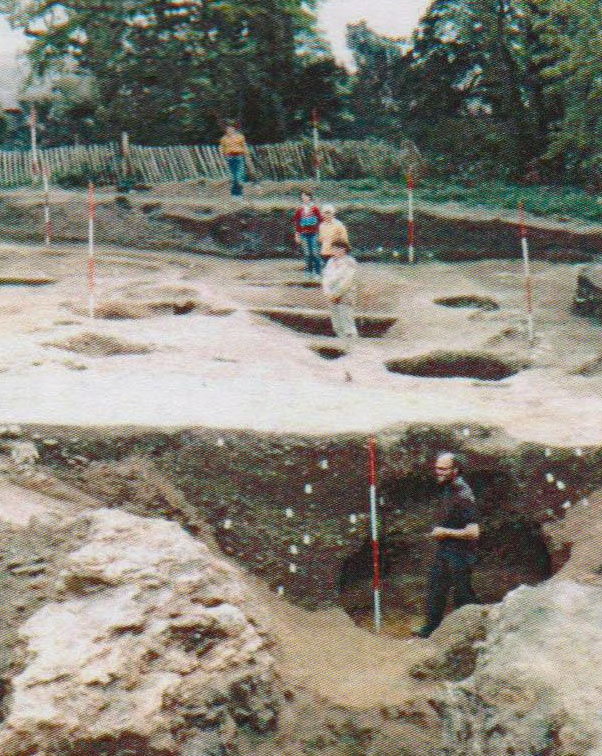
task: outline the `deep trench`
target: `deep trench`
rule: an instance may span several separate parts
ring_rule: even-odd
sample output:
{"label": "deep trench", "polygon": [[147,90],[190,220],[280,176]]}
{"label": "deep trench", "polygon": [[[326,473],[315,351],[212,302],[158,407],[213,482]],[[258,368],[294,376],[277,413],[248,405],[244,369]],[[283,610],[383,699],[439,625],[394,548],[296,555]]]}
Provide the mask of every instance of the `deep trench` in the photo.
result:
{"label": "deep trench", "polygon": [[[316,336],[334,336],[330,316],[325,313],[306,311],[296,311],[273,309],[264,309],[254,311],[258,314],[295,331]],[[356,324],[359,335],[363,338],[376,338],[383,337],[397,320],[393,317],[363,316],[356,316]]]}
{"label": "deep trench", "polygon": [[[366,479],[366,439],[362,436],[334,436],[315,438],[237,431],[198,429],[173,433],[92,431],[82,436],[52,429],[46,432],[59,441],[40,449],[42,461],[61,477],[110,506],[123,507],[139,515],[168,517],[202,539],[207,531],[224,554],[265,581],[274,591],[280,586],[286,599],[310,609],[340,605],[360,624],[369,627],[371,604],[371,564]],[[551,450],[536,444],[517,444],[494,429],[415,425],[389,431],[378,451],[385,631],[402,637],[421,615],[431,554],[426,536],[433,524],[431,461],[442,448],[461,454],[478,503],[482,533],[474,584],[481,602],[495,602],[520,583],[537,584],[558,570],[570,556],[570,548],[549,552],[540,527],[548,520],[564,517],[566,499],[574,501],[602,484],[602,449],[593,448],[576,455],[572,449]],[[181,493],[167,495],[162,488],[168,483]],[[562,488],[546,480],[553,473]]]}
{"label": "deep trench", "polygon": [[[422,623],[430,564],[434,555],[434,547],[426,535],[436,522],[437,505],[433,503],[437,486],[429,477],[409,476],[384,480],[379,491],[381,523],[380,548],[380,570],[382,581],[385,632],[394,635],[405,636]],[[473,571],[473,584],[480,604],[497,603],[510,591],[522,584],[536,585],[553,575],[552,562],[539,522],[523,513],[515,515],[499,506],[514,488],[512,480],[506,474],[490,470],[482,470],[466,476],[477,500],[481,535],[476,551],[477,561]],[[344,561],[339,580],[340,604],[356,623],[369,628],[373,623],[372,563],[372,546],[369,538]],[[452,610],[450,594],[447,612]]]}

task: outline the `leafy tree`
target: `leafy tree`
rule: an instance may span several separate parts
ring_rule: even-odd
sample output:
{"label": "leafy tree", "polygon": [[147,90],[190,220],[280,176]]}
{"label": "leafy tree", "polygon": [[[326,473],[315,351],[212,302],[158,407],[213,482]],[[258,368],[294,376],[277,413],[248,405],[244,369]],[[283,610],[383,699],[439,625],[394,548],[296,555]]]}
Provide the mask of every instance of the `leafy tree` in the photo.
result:
{"label": "leafy tree", "polygon": [[[319,63],[328,60],[315,32],[315,0],[39,0],[34,4],[20,0],[0,0],[0,9],[10,12],[13,23],[22,26],[33,41],[29,54],[35,77],[46,79],[55,91],[57,76],[85,77],[93,82],[94,99],[71,101],[59,92],[50,114],[51,121],[67,123],[71,129],[96,139],[114,138],[121,130],[128,130],[133,140],[146,143],[202,140],[218,136],[220,120],[229,117],[240,120],[252,141],[277,140],[287,135],[299,124],[298,108],[311,109],[297,90],[308,66],[320,73]],[[325,101],[338,106],[336,79],[332,70],[316,85],[325,91]]]}

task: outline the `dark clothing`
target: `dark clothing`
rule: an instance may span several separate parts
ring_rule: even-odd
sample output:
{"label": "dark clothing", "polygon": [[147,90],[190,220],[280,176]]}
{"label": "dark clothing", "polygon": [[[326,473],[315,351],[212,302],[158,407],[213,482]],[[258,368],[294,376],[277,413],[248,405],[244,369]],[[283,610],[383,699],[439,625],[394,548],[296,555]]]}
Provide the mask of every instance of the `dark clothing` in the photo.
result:
{"label": "dark clothing", "polygon": [[[441,486],[437,496],[438,508],[433,525],[453,529],[462,529],[470,524],[476,524],[478,520],[475,499],[471,489],[462,477],[458,476],[453,480]],[[453,538],[449,537],[437,542],[438,552],[454,554],[474,560],[475,541],[470,540]]]}
{"label": "dark clothing", "polygon": [[[476,560],[475,541],[448,537],[438,541],[435,557],[430,571],[426,605],[426,617],[425,634],[430,634],[442,621],[445,611],[449,591],[453,587],[453,607],[458,608],[468,603],[477,603],[477,599],[472,587],[472,566]],[[438,496],[440,507],[436,515],[434,526],[456,529],[464,529],[467,525],[479,523],[474,496],[469,486],[460,476],[456,479],[442,486]]]}

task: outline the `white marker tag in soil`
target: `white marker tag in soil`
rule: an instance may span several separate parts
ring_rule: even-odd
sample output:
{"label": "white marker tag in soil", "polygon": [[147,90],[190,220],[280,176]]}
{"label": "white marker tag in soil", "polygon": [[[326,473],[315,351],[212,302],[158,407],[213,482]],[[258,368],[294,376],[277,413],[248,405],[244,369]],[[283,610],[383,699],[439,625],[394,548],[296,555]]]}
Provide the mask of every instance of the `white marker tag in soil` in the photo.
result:
{"label": "white marker tag in soil", "polygon": [[312,494],[313,490],[313,488],[311,484],[305,484],[304,488],[305,494]]}
{"label": "white marker tag in soil", "polygon": [[550,448],[546,448],[545,451],[545,455],[546,457],[550,457],[551,455],[551,450]]}
{"label": "white marker tag in soil", "polygon": [[546,473],[546,481],[551,484],[552,483],[554,483],[555,478],[553,474],[551,473]]}
{"label": "white marker tag in soil", "polygon": [[286,517],[290,519],[291,518],[294,516],[293,510],[290,508],[286,508],[285,513]]}
{"label": "white marker tag in soil", "polygon": [[580,448],[576,448],[574,453],[577,457],[581,457],[582,455],[582,449]]}
{"label": "white marker tag in soil", "polygon": [[562,504],[563,509],[568,510],[571,506],[571,502],[567,500]]}
{"label": "white marker tag in soil", "polygon": [[228,530],[232,528],[233,523],[231,519],[226,519],[225,521],[224,519],[223,528],[226,530]]}
{"label": "white marker tag in soil", "polygon": [[291,545],[289,548],[289,550],[290,554],[295,555],[299,554],[298,553],[298,547],[295,545]]}
{"label": "white marker tag in soil", "polygon": [[356,514],[353,514],[349,515],[349,522],[352,524],[356,524],[357,522],[357,516]]}
{"label": "white marker tag in soil", "polygon": [[225,444],[225,442],[223,438],[219,438],[217,441],[217,446],[219,447],[223,447]]}
{"label": "white marker tag in soil", "polygon": [[329,465],[328,460],[326,459],[322,459],[319,464],[320,464],[320,468],[324,470],[328,469]]}
{"label": "white marker tag in soil", "polygon": [[307,534],[303,536],[303,544],[306,545],[310,545],[312,540],[310,535]]}
{"label": "white marker tag in soil", "polygon": [[564,482],[559,480],[558,480],[556,484],[558,490],[562,490],[561,491],[566,489],[566,486]]}
{"label": "white marker tag in soil", "polygon": [[278,586],[276,591],[279,596],[282,596],[284,593],[284,587],[282,586]]}
{"label": "white marker tag in soil", "polygon": [[289,572],[293,574],[294,574],[297,572],[297,568],[296,564],[292,563],[290,563],[289,566]]}

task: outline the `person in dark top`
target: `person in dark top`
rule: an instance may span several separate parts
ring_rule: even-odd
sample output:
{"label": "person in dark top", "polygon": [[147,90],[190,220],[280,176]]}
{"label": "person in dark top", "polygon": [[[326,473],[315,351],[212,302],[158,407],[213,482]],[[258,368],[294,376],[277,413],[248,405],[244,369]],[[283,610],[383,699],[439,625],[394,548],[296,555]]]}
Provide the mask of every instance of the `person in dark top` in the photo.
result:
{"label": "person in dark top", "polygon": [[477,601],[472,585],[472,567],[476,560],[475,546],[480,534],[475,498],[471,489],[462,477],[458,461],[452,453],[445,452],[438,455],[435,465],[435,475],[439,490],[437,499],[440,505],[435,517],[434,527],[429,535],[437,542],[435,557],[430,571],[426,604],[426,623],[413,634],[426,638],[437,628],[443,619],[449,591],[453,587],[453,597],[455,609]]}

